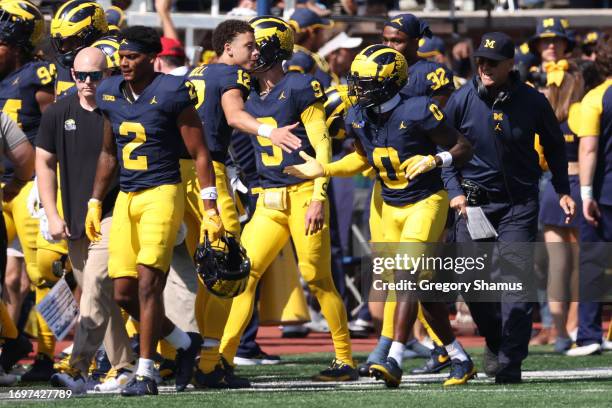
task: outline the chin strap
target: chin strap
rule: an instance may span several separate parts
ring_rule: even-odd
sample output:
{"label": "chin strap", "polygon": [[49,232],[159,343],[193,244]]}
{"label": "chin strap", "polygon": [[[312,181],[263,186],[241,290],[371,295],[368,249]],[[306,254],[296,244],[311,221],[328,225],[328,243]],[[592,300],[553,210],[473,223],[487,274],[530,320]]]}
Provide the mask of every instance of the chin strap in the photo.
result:
{"label": "chin strap", "polygon": [[375,113],[380,114],[385,113],[390,111],[398,105],[400,101],[400,97],[399,93],[393,97],[389,100],[379,105],[372,107],[372,109]]}

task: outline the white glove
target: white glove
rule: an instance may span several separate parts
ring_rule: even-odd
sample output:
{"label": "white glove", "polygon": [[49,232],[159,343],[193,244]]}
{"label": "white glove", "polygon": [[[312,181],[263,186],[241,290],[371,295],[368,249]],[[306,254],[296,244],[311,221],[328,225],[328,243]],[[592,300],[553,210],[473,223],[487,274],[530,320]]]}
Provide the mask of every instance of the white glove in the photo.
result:
{"label": "white glove", "polygon": [[42,210],[40,206],[40,199],[37,186],[37,178],[35,178],[33,185],[28,197],[27,202],[27,208],[30,215],[34,218],[40,218]]}
{"label": "white glove", "polygon": [[49,242],[50,243],[57,243],[61,241],[59,241],[54,239],[50,233],[49,234],[49,229],[48,220],[46,215],[43,209],[41,209],[37,217],[40,221],[40,226],[39,226],[41,234],[45,240]]}

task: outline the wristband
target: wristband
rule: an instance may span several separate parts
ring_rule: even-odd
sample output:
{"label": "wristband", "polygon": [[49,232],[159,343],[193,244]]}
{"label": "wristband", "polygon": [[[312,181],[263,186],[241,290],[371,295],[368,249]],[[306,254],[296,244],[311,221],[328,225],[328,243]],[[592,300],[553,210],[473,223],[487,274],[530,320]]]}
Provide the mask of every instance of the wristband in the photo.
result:
{"label": "wristband", "polygon": [[453,159],[452,155],[447,151],[442,151],[444,152],[437,153],[436,156],[440,158],[442,160],[442,164],[441,167],[449,167],[452,165]]}
{"label": "wristband", "polygon": [[89,202],[88,200],[88,205],[91,204],[97,203],[101,203],[101,201],[95,198],[90,198]]}
{"label": "wristband", "polygon": [[581,186],[580,189],[580,195],[582,200],[586,200],[587,199],[592,200],[593,198],[593,189],[592,185],[588,186]]}
{"label": "wristband", "polygon": [[214,186],[212,187],[208,187],[201,189],[200,194],[200,198],[203,200],[216,200],[218,196],[217,190]]}
{"label": "wristband", "polygon": [[271,125],[262,123],[259,127],[257,133],[258,131],[258,136],[260,136],[266,138],[270,138],[270,136],[272,132],[275,128]]}

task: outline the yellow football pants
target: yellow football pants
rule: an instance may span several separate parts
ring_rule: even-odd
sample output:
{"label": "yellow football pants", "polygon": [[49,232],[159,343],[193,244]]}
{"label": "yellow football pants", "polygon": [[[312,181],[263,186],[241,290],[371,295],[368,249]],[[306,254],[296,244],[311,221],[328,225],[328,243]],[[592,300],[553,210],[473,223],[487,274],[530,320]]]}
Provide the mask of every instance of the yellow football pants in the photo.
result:
{"label": "yellow football pants", "polygon": [[27,273],[33,283],[37,279],[38,275],[36,264],[36,244],[39,227],[39,220],[31,217],[27,208],[27,199],[34,184],[32,180],[26,184],[21,190],[17,196],[10,201],[3,201],[3,215],[5,220],[7,232],[7,239],[10,244],[18,236],[25,259]]}
{"label": "yellow football pants", "polygon": [[[205,341],[214,340],[201,349],[199,368],[204,373],[212,372],[219,361],[219,345],[231,307],[231,299],[223,299],[211,294],[198,278],[198,287],[195,303],[195,315],[199,330]],[[200,238],[200,226],[204,211],[200,194],[200,187],[193,160],[184,160],[180,160],[181,176],[185,189],[186,196],[184,221],[187,227],[186,245],[190,254],[194,254]],[[240,238],[240,226],[238,214],[230,188],[225,165],[217,161],[213,161],[218,196],[217,201],[218,208],[225,230],[232,234],[238,239]]]}
{"label": "yellow football pants", "polygon": [[[425,209],[414,208],[420,204],[427,205],[421,202],[398,208],[384,204],[381,193],[380,181],[375,181],[371,204],[370,227],[376,234],[376,240],[372,239],[373,242],[437,242],[439,236],[435,238],[435,241],[419,241],[422,238],[429,239],[429,233],[425,233],[415,238],[417,241],[401,241],[403,234],[406,239],[413,239],[408,231],[404,232],[404,228],[411,228],[412,217],[418,218],[430,212]],[[391,301],[387,300],[384,308],[383,323],[381,335],[389,338],[393,338],[394,328],[394,318],[396,306],[395,296],[392,292],[387,295],[394,299]],[[419,305],[417,317],[423,325],[431,339],[438,345],[443,345],[439,338],[425,319],[421,306]],[[435,225],[433,229],[433,236],[439,227],[440,218],[442,221],[442,232],[445,224],[448,207],[442,215],[433,217]],[[431,200],[435,203],[438,198],[432,198],[446,192],[439,192],[423,201]],[[383,207],[387,214],[387,219],[383,221]],[[432,219],[431,215],[426,215],[427,219]],[[444,199],[444,193],[439,199]],[[439,208],[436,204],[432,208]],[[418,224],[413,225],[416,229]],[[447,194],[445,199],[448,201]],[[381,225],[385,226],[384,230]]]}
{"label": "yellow football pants", "polygon": [[119,192],[113,212],[109,243],[109,251],[108,274],[111,279],[127,277],[138,279],[137,265],[143,265],[167,273],[171,262],[172,253],[184,211],[184,192],[181,184],[166,184],[135,192]]}
{"label": "yellow football pants", "polygon": [[232,362],[237,350],[242,335],[252,315],[257,284],[262,275],[291,236],[295,245],[299,268],[312,293],[319,301],[322,313],[329,325],[337,359],[353,366],[351,344],[348,329],[346,310],[332,280],[329,225],[329,210],[327,201],[325,205],[325,220],[323,229],[315,234],[307,236],[305,232],[305,217],[313,192],[314,185],[311,180],[287,188],[285,210],[265,208],[264,203],[265,190],[260,194],[254,215],[243,231],[242,242],[251,261],[251,272],[245,292],[233,299],[231,310],[221,343],[221,352],[228,362]]}

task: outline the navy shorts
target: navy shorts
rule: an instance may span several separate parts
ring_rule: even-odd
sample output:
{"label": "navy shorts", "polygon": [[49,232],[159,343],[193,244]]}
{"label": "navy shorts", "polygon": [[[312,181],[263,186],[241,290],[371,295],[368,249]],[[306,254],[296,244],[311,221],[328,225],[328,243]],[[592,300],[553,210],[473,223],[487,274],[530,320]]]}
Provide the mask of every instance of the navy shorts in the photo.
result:
{"label": "navy shorts", "polygon": [[542,225],[549,226],[572,228],[579,228],[582,215],[582,202],[580,196],[580,184],[578,175],[568,176],[570,184],[570,194],[576,204],[576,216],[569,224],[565,224],[565,215],[559,204],[559,199],[558,195],[555,191],[552,184],[549,180],[546,184],[541,195],[540,202],[539,220]]}

